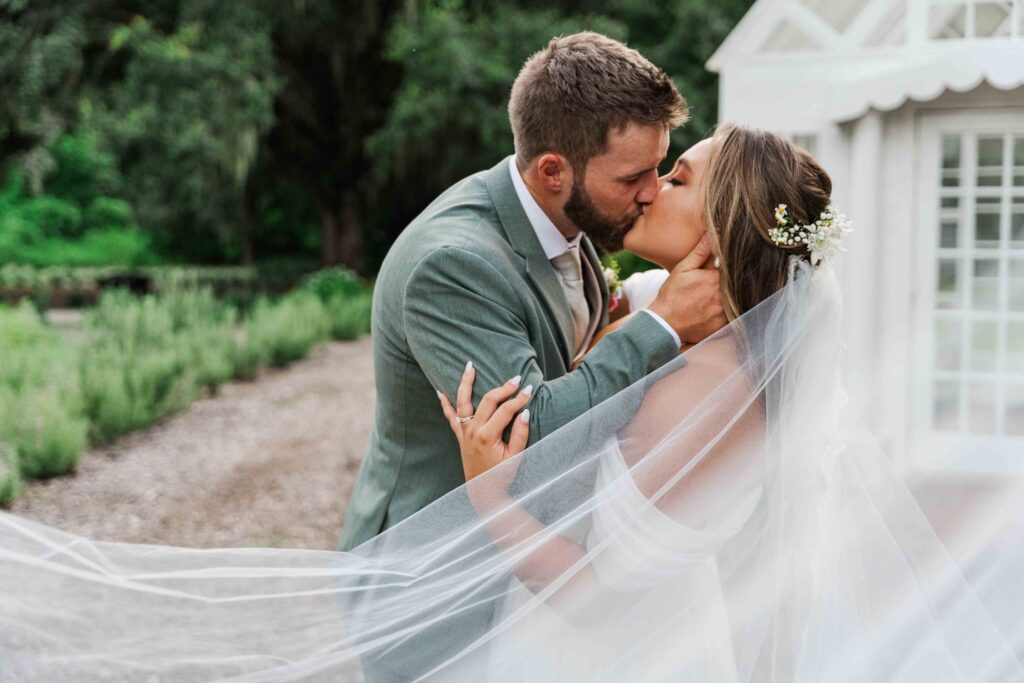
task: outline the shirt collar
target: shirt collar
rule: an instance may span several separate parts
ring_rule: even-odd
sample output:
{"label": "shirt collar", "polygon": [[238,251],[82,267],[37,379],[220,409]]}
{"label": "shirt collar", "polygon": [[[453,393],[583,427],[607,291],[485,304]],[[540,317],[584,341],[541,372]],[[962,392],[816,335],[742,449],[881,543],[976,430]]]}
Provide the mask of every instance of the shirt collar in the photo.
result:
{"label": "shirt collar", "polygon": [[529,192],[519,170],[513,154],[509,160],[511,176],[516,193],[529,221],[535,232],[547,258],[551,260],[565,253],[571,248],[575,248],[579,246],[583,233],[578,233],[574,239],[570,241],[566,239]]}

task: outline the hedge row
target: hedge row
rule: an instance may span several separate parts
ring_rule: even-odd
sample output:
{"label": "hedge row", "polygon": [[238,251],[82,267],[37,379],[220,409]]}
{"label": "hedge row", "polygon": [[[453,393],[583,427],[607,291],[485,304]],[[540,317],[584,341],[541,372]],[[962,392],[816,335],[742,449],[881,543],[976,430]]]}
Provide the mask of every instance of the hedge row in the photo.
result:
{"label": "hedge row", "polygon": [[312,268],[307,262],[282,261],[267,263],[252,267],[218,266],[211,267],[171,266],[124,267],[118,266],[77,267],[69,266],[38,267],[20,264],[0,264],[0,301],[14,306],[23,299],[30,299],[41,309],[52,307],[80,307],[96,305],[103,291],[124,287],[136,293],[165,293],[183,287],[210,287],[219,297],[232,299],[239,303],[248,303],[262,294],[276,294],[292,289]]}
{"label": "hedge row", "polygon": [[369,330],[371,293],[346,273],[328,272],[309,279],[302,287],[278,299],[260,298],[244,316],[236,306],[216,298],[210,288],[175,288],[164,294],[138,297],[122,290],[104,294],[98,306],[86,313],[83,332],[71,341],[51,329],[28,302],[13,309],[0,308],[0,504],[7,504],[19,491],[21,478],[48,478],[71,471],[89,444],[109,442],[130,431],[142,428],[188,405],[199,396],[232,379],[249,379],[263,367],[284,365],[304,356],[316,345],[329,339],[352,339]]}

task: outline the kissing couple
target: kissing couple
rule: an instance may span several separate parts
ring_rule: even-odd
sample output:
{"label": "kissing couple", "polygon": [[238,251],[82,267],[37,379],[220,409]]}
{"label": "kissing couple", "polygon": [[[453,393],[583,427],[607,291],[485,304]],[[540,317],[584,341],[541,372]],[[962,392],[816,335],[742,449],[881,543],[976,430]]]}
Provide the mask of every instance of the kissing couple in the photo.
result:
{"label": "kissing couple", "polygon": [[[620,42],[590,32],[556,38],[526,62],[512,88],[509,105],[515,153],[444,192],[404,231],[388,253],[375,287],[372,330],[377,390],[376,419],[336,552],[277,549],[191,549],[95,542],[5,514],[0,519],[0,625],[0,680],[24,680],[439,681],[491,682],[976,681],[1024,680],[1019,551],[982,530],[1013,518],[978,520],[987,571],[972,575],[951,559],[878,444],[862,427],[842,385],[842,296],[831,263],[850,228],[831,203],[832,180],[809,154],[778,135],[726,123],[679,157],[667,174],[658,176],[673,130],[686,122],[687,104],[665,72]],[[624,248],[662,267],[618,282],[605,274],[598,256]]]}

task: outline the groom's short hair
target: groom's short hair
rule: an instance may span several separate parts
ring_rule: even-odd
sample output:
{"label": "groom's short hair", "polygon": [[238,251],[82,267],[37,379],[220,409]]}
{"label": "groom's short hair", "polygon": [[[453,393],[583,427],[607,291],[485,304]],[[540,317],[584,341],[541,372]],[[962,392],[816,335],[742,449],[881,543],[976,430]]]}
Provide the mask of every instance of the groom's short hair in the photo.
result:
{"label": "groom's short hair", "polygon": [[643,125],[662,125],[670,129],[680,126],[688,119],[688,105],[667,74],[633,49],[618,41],[594,32],[582,32],[553,38],[546,47],[528,59],[513,84],[509,105],[509,114],[514,137],[517,160],[524,167],[537,156],[545,152],[555,152],[564,155],[580,174],[590,159],[606,151],[609,131],[620,130],[631,122]]}

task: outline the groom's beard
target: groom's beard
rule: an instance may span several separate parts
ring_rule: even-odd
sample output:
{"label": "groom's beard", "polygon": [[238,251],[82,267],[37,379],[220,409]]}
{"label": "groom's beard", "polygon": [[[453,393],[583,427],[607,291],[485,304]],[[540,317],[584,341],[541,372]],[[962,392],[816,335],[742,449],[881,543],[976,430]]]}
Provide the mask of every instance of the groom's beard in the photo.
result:
{"label": "groom's beard", "polygon": [[599,249],[611,253],[619,251],[623,248],[624,235],[630,230],[640,211],[616,221],[602,213],[583,188],[582,182],[574,182],[569,198],[564,207],[565,214]]}

